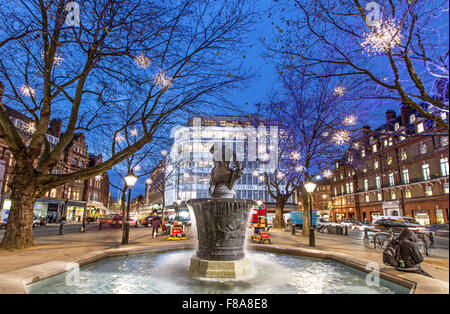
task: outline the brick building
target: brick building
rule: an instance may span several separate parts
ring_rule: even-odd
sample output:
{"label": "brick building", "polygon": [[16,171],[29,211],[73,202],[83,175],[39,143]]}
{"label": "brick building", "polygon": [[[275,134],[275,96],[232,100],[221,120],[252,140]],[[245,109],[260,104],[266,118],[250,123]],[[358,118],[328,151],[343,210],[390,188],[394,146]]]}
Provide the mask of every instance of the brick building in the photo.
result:
{"label": "brick building", "polygon": [[331,217],[331,207],[332,209],[331,200],[331,183],[328,179],[324,179],[315,183],[318,185],[312,194],[313,201],[312,206],[313,210],[317,211],[321,217]]}
{"label": "brick building", "polygon": [[[109,183],[107,174],[105,173],[98,178],[101,182],[96,188],[89,185],[93,179],[87,180],[77,180],[64,184],[44,193],[36,202],[34,206],[34,215],[37,217],[51,217],[56,216],[57,220],[62,216],[66,216],[67,219],[73,221],[81,221],[89,202],[89,191],[93,189],[98,189],[98,199],[102,203],[101,207],[104,208],[108,206],[109,196]],[[70,143],[65,149],[60,158],[57,164],[52,170],[53,173],[58,174],[70,173],[82,169],[84,169],[92,165],[88,152],[88,148],[85,137],[83,133],[76,133]],[[1,194],[0,203],[3,218],[8,214],[11,204],[9,197],[10,193],[8,182],[12,176],[15,163],[14,158],[9,148],[0,131],[0,190]],[[7,106],[4,106],[10,118],[24,141],[29,140],[33,131],[34,121],[25,115]],[[46,134],[46,138],[52,146],[57,144],[61,135],[62,123],[61,119],[53,119]],[[92,214],[92,211],[85,213]]]}
{"label": "brick building", "polygon": [[[437,223],[448,223],[449,207],[449,188],[448,137],[431,122],[421,117],[408,106],[401,106],[401,116],[396,115],[395,111],[390,110],[386,111],[386,124],[373,131],[367,126],[362,136],[353,142],[345,157],[337,162],[332,179],[332,220],[351,219],[370,221],[373,216],[388,215],[401,215],[413,217],[422,224]],[[442,113],[442,118],[449,120],[447,113]]]}

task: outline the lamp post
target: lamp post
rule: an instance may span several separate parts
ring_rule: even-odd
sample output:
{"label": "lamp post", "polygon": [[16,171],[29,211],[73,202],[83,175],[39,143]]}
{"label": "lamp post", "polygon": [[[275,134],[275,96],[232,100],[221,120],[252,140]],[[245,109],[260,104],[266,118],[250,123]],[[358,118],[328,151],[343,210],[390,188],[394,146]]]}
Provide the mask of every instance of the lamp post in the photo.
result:
{"label": "lamp post", "polygon": [[122,217],[123,229],[122,240],[122,244],[128,244],[129,234],[129,224],[128,220],[129,216],[130,206],[131,190],[134,185],[137,181],[138,178],[136,177],[132,171],[130,171],[125,177],[125,181],[126,185],[128,188],[128,195],[127,208],[126,217]]}
{"label": "lamp post", "polygon": [[308,183],[304,185],[305,188],[309,195],[309,208],[310,216],[309,235],[309,246],[315,247],[315,242],[314,231],[312,215],[312,193],[316,187],[316,184],[312,182],[308,182]]}

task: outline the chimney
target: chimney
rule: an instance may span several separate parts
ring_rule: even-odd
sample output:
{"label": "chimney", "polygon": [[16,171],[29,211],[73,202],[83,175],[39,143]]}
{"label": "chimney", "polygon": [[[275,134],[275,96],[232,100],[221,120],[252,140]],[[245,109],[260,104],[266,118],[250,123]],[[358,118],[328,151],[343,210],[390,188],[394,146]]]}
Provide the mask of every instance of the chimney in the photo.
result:
{"label": "chimney", "polygon": [[394,110],[387,110],[385,115],[386,117],[386,126],[388,131],[394,131],[394,125],[396,121],[397,116]]}
{"label": "chimney", "polygon": [[57,118],[50,120],[50,124],[49,133],[54,136],[58,138],[61,136],[62,122],[62,120],[58,118]]}
{"label": "chimney", "polygon": [[409,118],[412,113],[413,113],[411,107],[403,103],[402,103],[400,108],[402,120],[402,125],[405,126],[409,123]]}
{"label": "chimney", "polygon": [[371,127],[369,125],[365,125],[361,128],[363,129],[362,134],[363,135],[362,140],[365,146],[369,143],[369,139],[371,136]]}

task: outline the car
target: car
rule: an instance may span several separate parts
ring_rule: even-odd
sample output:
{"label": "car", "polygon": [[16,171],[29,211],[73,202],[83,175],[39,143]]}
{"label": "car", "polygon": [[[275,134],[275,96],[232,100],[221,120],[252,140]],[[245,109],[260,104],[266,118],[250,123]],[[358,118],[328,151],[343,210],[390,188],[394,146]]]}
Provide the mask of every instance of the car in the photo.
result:
{"label": "car", "polygon": [[351,228],[352,224],[353,226],[354,220],[350,219],[351,220],[343,220],[338,224],[342,227],[348,226],[346,227]]}
{"label": "car", "polygon": [[367,223],[359,222],[361,221],[356,221],[352,223],[351,228],[352,230],[356,230],[363,231],[367,229],[368,229],[368,225]]}
{"label": "car", "polygon": [[[122,215],[116,215],[113,219],[113,221],[111,225],[116,228],[120,228],[122,224]],[[129,217],[127,221],[128,221],[130,227],[136,227],[137,225],[137,221],[135,218],[131,217]]]}
{"label": "car", "polygon": [[114,217],[118,215],[107,215],[109,216],[101,217],[99,220],[100,223],[105,224],[112,224],[113,222]]}
{"label": "car", "polygon": [[33,220],[33,225],[31,226],[35,227],[39,227],[40,225],[40,219],[36,217],[34,217]]}
{"label": "car", "polygon": [[150,227],[152,222],[152,216],[150,216],[152,215],[148,216],[141,220],[140,223],[146,227]]}
{"label": "car", "polygon": [[432,232],[434,235],[442,237],[449,237],[449,224],[428,224],[430,225],[426,225],[425,228],[427,232]]}
{"label": "car", "polygon": [[316,228],[318,229],[325,226],[332,225],[336,225],[336,223],[332,221],[331,220],[331,219],[323,217],[318,217],[317,220]]}
{"label": "car", "polygon": [[0,228],[6,228],[7,223],[5,222],[7,221],[0,221]]}
{"label": "car", "polygon": [[409,217],[402,217],[398,216],[398,218],[392,219],[378,219],[373,225],[373,231],[378,232],[387,232],[391,230],[395,233],[401,232],[404,228],[408,228],[415,232],[424,232],[426,231],[425,227],[416,222],[413,218]]}

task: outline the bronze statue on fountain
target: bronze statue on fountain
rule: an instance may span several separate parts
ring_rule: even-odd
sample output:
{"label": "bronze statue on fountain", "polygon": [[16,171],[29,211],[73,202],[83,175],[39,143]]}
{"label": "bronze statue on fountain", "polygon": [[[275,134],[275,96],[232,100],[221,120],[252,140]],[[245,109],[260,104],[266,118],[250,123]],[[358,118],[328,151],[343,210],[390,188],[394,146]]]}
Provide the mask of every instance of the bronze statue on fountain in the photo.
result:
{"label": "bronze statue on fountain", "polygon": [[[257,203],[249,200],[234,199],[235,195],[233,188],[242,175],[242,168],[234,153],[226,150],[216,153],[213,146],[210,151],[214,156],[214,167],[211,171],[209,193],[212,199],[195,199],[187,201],[187,205],[193,210],[196,218],[198,245],[196,255],[192,256],[189,272],[192,277],[203,279],[215,279],[219,280],[236,279],[252,276],[253,268],[250,262],[245,256],[244,248],[248,219],[250,211]],[[225,156],[232,156],[232,160],[226,160]],[[235,167],[230,168],[232,161]]]}

